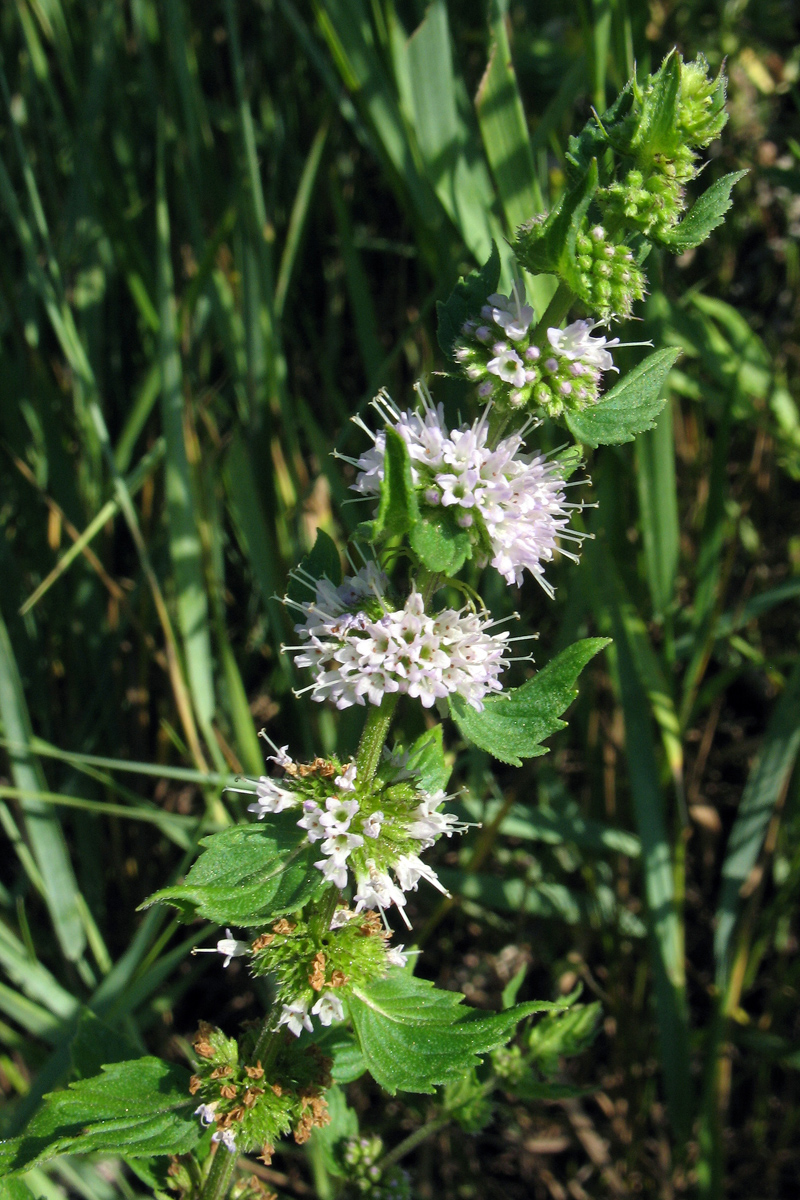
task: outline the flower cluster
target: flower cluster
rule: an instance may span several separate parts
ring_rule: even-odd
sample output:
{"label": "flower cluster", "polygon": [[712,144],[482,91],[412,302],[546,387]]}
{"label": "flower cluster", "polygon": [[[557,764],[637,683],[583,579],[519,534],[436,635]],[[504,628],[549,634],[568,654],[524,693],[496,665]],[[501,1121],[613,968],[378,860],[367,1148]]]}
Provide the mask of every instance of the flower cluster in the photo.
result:
{"label": "flower cluster", "polygon": [[315,679],[309,689],[315,701],[332,700],[340,710],[359,703],[379,705],[387,693],[407,694],[428,709],[437,701],[455,693],[481,712],[485,695],[502,690],[498,677],[507,664],[507,632],[492,632],[493,623],[487,616],[468,610],[445,609],[434,615],[425,614],[422,596],[413,590],[400,609],[389,607],[387,577],[370,564],[335,588],[326,578],[317,582],[315,600],[294,604],[304,615],[304,623],[294,626],[304,643],[291,649],[298,666],[310,668]]}
{"label": "flower cluster", "polygon": [[307,1141],[313,1129],[328,1124],[329,1118],[323,1093],[331,1084],[331,1060],[324,1057],[316,1046],[296,1047],[289,1043],[280,1047],[267,1074],[260,1061],[253,1063],[250,1044],[246,1035],[241,1045],[207,1022],[201,1022],[193,1043],[196,1065],[189,1084],[190,1094],[199,1102],[194,1114],[204,1126],[215,1126],[212,1138],[232,1154],[262,1149],[262,1158],[269,1163],[274,1143],[291,1130],[298,1143]]}
{"label": "flower cluster", "polygon": [[[384,910],[395,905],[405,921],[406,892],[416,889],[421,878],[445,892],[432,868],[422,862],[419,856],[443,834],[449,837],[465,828],[453,814],[439,811],[447,795],[442,791],[426,794],[413,772],[406,769],[405,760],[388,755],[369,784],[360,783],[355,764],[343,766],[336,760],[317,759],[313,764],[295,764],[289,759],[283,763],[287,776],[281,785],[266,776],[256,781],[256,800],[247,808],[260,818],[292,808],[302,813],[297,823],[322,856],[313,863],[327,883],[341,889],[355,881],[355,914],[367,909]],[[244,943],[235,942],[229,936],[218,943],[217,950],[231,957],[247,951]],[[336,1009],[322,1004],[317,1014],[324,1025],[328,1014]]]}
{"label": "flower cluster", "polygon": [[577,411],[597,402],[603,372],[614,368],[609,349],[618,344],[618,340],[590,336],[598,323],[592,320],[578,321],[564,329],[547,329],[547,345],[541,347],[533,338],[534,309],[524,304],[516,291],[512,297],[490,294],[478,317],[465,322],[454,348],[455,357],[468,377],[478,384],[478,394],[502,408],[519,409],[533,403],[554,418],[566,411]]}
{"label": "flower cluster", "polygon": [[314,1030],[314,1019],[325,1028],[344,1020],[345,1003],[352,989],[385,976],[391,968],[406,966],[407,958],[403,946],[390,946],[392,934],[376,912],[358,914],[345,905],[339,905],[330,921],[319,922],[319,911],[307,919],[290,920],[281,918],[252,942],[252,974],[270,976],[274,995],[273,1028],[284,1028],[296,1037]]}
{"label": "flower cluster", "polygon": [[[541,454],[527,456],[520,453],[526,428],[488,447],[488,409],[471,425],[448,431],[442,405],[434,408],[425,389],[421,388],[422,412],[397,410],[384,392],[374,403],[379,412],[406,442],[420,510],[448,510],[460,528],[466,530],[477,559],[491,562],[509,584],[521,584],[526,569],[552,597],[554,591],[544,575],[545,564],[551,561],[561,539],[580,543],[583,535],[568,530],[571,511],[583,505],[566,503],[565,482],[558,464]],[[581,371],[596,372],[613,366],[604,338],[591,338],[593,322],[577,322],[567,330],[550,330],[552,352]],[[372,435],[374,446],[353,463],[359,471],[353,489],[365,495],[378,495],[384,476],[386,436],[382,431]]]}

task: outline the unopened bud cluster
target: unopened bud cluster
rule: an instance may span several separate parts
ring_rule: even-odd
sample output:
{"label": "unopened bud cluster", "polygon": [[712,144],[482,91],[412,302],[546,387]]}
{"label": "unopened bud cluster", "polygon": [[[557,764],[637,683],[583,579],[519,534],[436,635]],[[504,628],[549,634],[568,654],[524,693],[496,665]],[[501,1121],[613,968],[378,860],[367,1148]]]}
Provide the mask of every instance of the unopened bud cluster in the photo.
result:
{"label": "unopened bud cluster", "polygon": [[348,1178],[348,1191],[354,1195],[369,1200],[410,1200],[410,1178],[404,1170],[394,1167],[382,1171],[378,1163],[383,1153],[383,1143],[380,1137],[375,1135],[368,1137],[353,1138],[344,1143],[340,1151],[340,1158]]}
{"label": "unopened bud cluster", "polygon": [[[699,175],[697,150],[704,148],[721,133],[726,121],[724,78],[720,75],[715,78],[708,76],[708,65],[702,54],[695,62],[683,63],[677,55],[669,55],[656,75],[648,77],[644,84],[632,83],[632,110],[610,137],[615,149],[634,163],[619,180],[598,192],[597,199],[607,216],[639,231],[647,237],[657,241],[662,240],[679,221],[686,207],[685,184]],[[665,97],[667,79],[675,77],[676,85],[670,120],[659,115],[669,102]]]}

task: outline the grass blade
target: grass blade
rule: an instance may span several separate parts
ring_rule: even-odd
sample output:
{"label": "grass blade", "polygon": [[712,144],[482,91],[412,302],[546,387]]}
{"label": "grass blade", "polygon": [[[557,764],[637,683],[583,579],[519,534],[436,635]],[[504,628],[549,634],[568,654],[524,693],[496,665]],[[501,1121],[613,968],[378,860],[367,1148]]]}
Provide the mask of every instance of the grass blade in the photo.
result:
{"label": "grass blade", "polygon": [[679,536],[672,411],[669,401],[658,418],[655,427],[640,434],[636,441],[637,479],[647,574],[654,615],[662,619],[671,607],[678,564]]}
{"label": "grass blade", "polygon": [[742,903],[741,891],[758,859],[769,823],[786,790],[800,747],[800,666],[796,666],[770,720],[756,763],[749,776],[726,849],[716,920],[714,947],[718,986],[723,990],[728,980],[733,935]]}
{"label": "grass blade", "polygon": [[176,310],[170,254],[170,229],[164,175],[165,135],[161,121],[159,125],[156,194],[157,230],[157,266],[161,325],[160,354],[162,394],[162,423],[166,446],[166,468],[165,481],[170,537],[170,550],[175,578],[178,619],[186,655],[187,673],[195,709],[202,725],[211,722],[215,706],[208,606],[203,577],[201,544],[195,517],[185,438],[181,363],[175,328]]}
{"label": "grass blade", "polygon": [[[37,798],[37,794],[48,789],[41,766],[29,751],[17,749],[9,752],[12,775],[17,786],[28,794],[28,798],[20,803],[33,855],[44,883],[46,900],[55,932],[64,955],[73,963],[82,957],[86,942],[77,902],[78,888],[60,822],[50,807]],[[28,710],[11,644],[5,624],[0,613],[0,716],[5,737],[18,746],[29,746],[32,734]]]}

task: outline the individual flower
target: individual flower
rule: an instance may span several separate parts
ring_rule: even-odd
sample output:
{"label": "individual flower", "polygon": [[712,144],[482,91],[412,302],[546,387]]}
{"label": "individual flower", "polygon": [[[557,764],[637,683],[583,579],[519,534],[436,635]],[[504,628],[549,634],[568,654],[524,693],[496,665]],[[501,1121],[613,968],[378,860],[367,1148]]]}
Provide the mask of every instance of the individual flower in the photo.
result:
{"label": "individual flower", "polygon": [[335,777],[335,783],[339,790],[351,792],[355,790],[355,782],[357,771],[357,767],[355,762],[351,762],[341,774]]}
{"label": "individual flower", "polygon": [[599,323],[591,319],[575,321],[563,330],[550,328],[547,333],[548,341],[555,352],[573,363],[579,363],[586,368],[593,368],[599,371],[618,370],[614,365],[609,349],[619,345],[620,338],[608,339],[604,336],[594,338],[590,336]]}
{"label": "individual flower", "polygon": [[216,1118],[216,1111],[217,1105],[215,1101],[209,1104],[200,1104],[194,1111],[194,1115],[199,1116],[202,1124],[207,1126],[213,1123]]}
{"label": "individual flower", "polygon": [[296,797],[293,792],[279,786],[272,780],[265,776],[258,778],[256,786],[256,799],[254,803],[248,806],[248,811],[256,813],[259,819],[263,819],[267,814],[278,813],[296,804]]}
{"label": "individual flower", "polygon": [[359,810],[358,800],[345,800],[336,796],[326,799],[326,811],[320,817],[320,823],[326,830],[329,835],[337,833],[345,833],[349,828],[353,817]]}
{"label": "individual flower", "polygon": [[283,1004],[281,1013],[278,1023],[278,1027],[285,1025],[298,1038],[304,1029],[310,1032],[314,1029],[308,1010],[309,1003],[308,999],[304,998],[288,1004]]}
{"label": "individual flower", "polygon": [[242,956],[250,953],[250,944],[233,938],[231,928],[225,930],[226,936],[218,941],[215,948],[208,947],[204,948],[194,947],[191,954],[206,953],[218,953],[224,956],[223,967],[227,968],[232,958]]}
{"label": "individual flower", "polygon": [[323,1026],[329,1026],[334,1022],[341,1021],[344,1017],[344,1011],[341,999],[335,993],[327,991],[323,993],[311,1009],[312,1014],[316,1015]]}
{"label": "individual flower", "polygon": [[309,842],[313,843],[328,836],[328,830],[322,821],[323,817],[323,811],[314,800],[306,800],[303,804],[304,816],[297,822],[298,826],[306,830]]}
{"label": "individual flower", "polygon": [[357,879],[358,889],[354,898],[356,903],[355,912],[360,912],[364,909],[376,908],[383,911],[394,905],[409,929],[410,923],[404,911],[406,899],[402,889],[395,884],[387,872],[379,870],[373,860],[367,860],[367,873]]}
{"label": "individual flower", "polygon": [[325,579],[317,584],[315,600],[303,603],[293,602],[306,619],[295,627],[303,642],[292,648],[297,666],[310,668],[314,680],[309,688],[315,701],[331,700],[341,709],[368,702],[378,706],[386,694],[402,693],[419,699],[426,708],[449,695],[458,694],[477,711],[482,711],[484,696],[502,689],[498,676],[507,665],[507,633],[496,631],[489,616],[465,609],[425,614],[422,597],[413,590],[400,609],[392,606],[387,596],[388,580],[370,565],[335,588]]}
{"label": "individual flower", "polygon": [[[488,559],[510,584],[521,584],[526,570],[552,595],[554,591],[545,577],[545,567],[566,541],[579,543],[583,536],[569,529],[571,513],[583,506],[567,502],[565,481],[559,464],[541,454],[523,454],[525,429],[501,440],[495,447],[488,446],[488,410],[471,425],[452,430],[447,427],[442,406],[434,407],[425,389],[420,387],[421,411],[399,411],[384,394],[377,399],[376,408],[408,446],[412,477],[422,509],[440,507],[454,514],[460,527],[467,529],[475,557]],[[562,330],[552,330],[554,350],[567,372],[577,368],[595,375],[598,362],[604,370],[612,357],[605,347],[616,343],[589,336],[596,324],[587,320]],[[354,462],[359,471],[352,489],[366,495],[379,493],[384,470],[385,432],[372,434],[375,446]],[[375,666],[382,666],[381,655],[376,655]]]}
{"label": "individual flower", "polygon": [[210,1140],[220,1143],[232,1154],[236,1153],[237,1149],[234,1132],[231,1128],[221,1130],[217,1129]]}
{"label": "individual flower", "polygon": [[400,944],[395,947],[393,946],[387,947],[386,954],[386,960],[390,965],[402,968],[406,966],[408,961],[408,955],[404,952],[404,945]]}

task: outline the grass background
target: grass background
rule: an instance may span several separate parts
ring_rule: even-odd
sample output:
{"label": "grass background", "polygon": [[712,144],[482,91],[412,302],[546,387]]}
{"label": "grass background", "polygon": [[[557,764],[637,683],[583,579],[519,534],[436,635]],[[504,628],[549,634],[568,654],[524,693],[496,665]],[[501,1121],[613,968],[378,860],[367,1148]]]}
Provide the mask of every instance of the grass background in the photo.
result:
{"label": "grass background", "polygon": [[[683,347],[663,419],[634,445],[600,450],[588,464],[598,502],[581,565],[558,564],[554,605],[531,584],[511,598],[489,572],[480,586],[498,614],[515,603],[540,634],[539,662],[580,633],[611,632],[615,647],[584,677],[580,698],[548,757],[506,773],[447,734],[459,777],[488,828],[439,857],[460,902],[447,912],[419,893],[413,920],[427,949],[420,970],[490,1006],[521,964],[529,964],[520,999],[568,991],[577,980],[604,1005],[603,1033],[563,1076],[597,1090],[580,1101],[534,1106],[503,1098],[494,1122],[477,1138],[446,1130],[409,1161],[420,1197],[790,1196],[798,1175],[798,799],[800,527],[799,297],[800,49],[793,5],[771,0],[639,4],[624,0],[497,6],[357,0],[212,0],[15,0],[0,11],[0,727],[0,818],[7,841],[0,893],[0,1076],[5,1134],[14,1132],[68,1069],[66,1038],[85,1004],[152,1051],[174,1057],[200,1017],[231,1027],[260,1008],[247,976],[187,953],[210,929],[178,928],[163,911],[134,912],[141,899],[186,869],[201,834],[242,815],[220,792],[231,772],[262,770],[259,727],[300,756],[353,747],[360,719],[295,700],[291,665],[278,651],[291,626],[274,596],[320,526],[342,541],[360,517],[331,449],[358,453],[364,439],[348,421],[382,385],[404,404],[418,375],[444,367],[435,340],[435,301],[521,222],[559,196],[567,136],[614,97],[633,69],[655,67],[673,45],[730,73],[730,121],[702,179],[747,166],[729,218],[704,247],[678,260],[651,258],[651,294],[627,335]],[[65,1159],[31,1178],[36,1195],[131,1196],[139,1186],[117,1171]],[[389,1103],[358,1087],[351,1097],[390,1145],[426,1117],[429,1102]],[[303,1157],[276,1160],[274,1183],[284,1196],[315,1194]]]}

